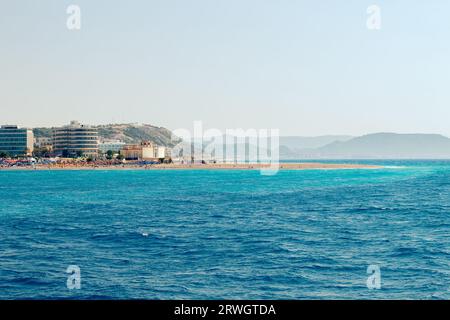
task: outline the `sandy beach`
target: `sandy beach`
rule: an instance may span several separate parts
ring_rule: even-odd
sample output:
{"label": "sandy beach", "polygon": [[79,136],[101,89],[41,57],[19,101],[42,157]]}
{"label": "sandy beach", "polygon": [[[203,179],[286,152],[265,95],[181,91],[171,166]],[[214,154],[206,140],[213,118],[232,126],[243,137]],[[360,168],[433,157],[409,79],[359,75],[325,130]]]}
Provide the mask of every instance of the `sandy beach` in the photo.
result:
{"label": "sandy beach", "polygon": [[[118,165],[70,164],[40,165],[39,164],[34,166],[18,166],[0,167],[0,170],[6,171],[7,170],[253,170],[268,169],[271,167],[266,164],[168,164],[140,165],[132,164]],[[383,167],[381,166],[372,165],[350,164],[301,163],[279,163],[278,169],[283,170],[309,170],[316,169],[325,170],[348,169],[378,169]],[[277,167],[275,166],[272,168],[276,169]]]}

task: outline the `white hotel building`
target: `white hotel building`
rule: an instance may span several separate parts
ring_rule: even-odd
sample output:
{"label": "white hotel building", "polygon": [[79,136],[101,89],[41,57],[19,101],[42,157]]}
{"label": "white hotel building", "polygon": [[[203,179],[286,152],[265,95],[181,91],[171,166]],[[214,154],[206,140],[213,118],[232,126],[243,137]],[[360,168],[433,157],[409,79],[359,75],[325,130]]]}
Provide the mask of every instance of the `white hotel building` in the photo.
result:
{"label": "white hotel building", "polygon": [[98,130],[89,126],[82,125],[76,121],[72,121],[69,125],[62,127],[53,129],[53,150],[56,155],[66,157],[88,156],[97,157],[98,155]]}

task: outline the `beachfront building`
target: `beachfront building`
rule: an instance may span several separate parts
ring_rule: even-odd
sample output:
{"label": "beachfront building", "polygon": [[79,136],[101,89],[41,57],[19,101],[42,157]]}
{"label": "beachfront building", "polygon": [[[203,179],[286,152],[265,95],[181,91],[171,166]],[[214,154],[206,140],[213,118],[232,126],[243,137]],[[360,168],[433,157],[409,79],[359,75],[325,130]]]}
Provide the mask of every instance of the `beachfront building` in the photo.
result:
{"label": "beachfront building", "polygon": [[38,137],[34,139],[34,146],[37,148],[48,148],[53,146],[53,142],[51,137]]}
{"label": "beachfront building", "polygon": [[0,127],[0,153],[5,153],[11,156],[31,156],[33,151],[33,144],[34,140],[33,131],[30,129],[24,128],[20,128],[15,125],[4,125]]}
{"label": "beachfront building", "polygon": [[120,151],[120,154],[123,155],[124,159],[127,160],[147,160],[154,159],[154,145],[150,142],[149,142],[144,141],[139,144],[127,145]]}
{"label": "beachfront building", "polygon": [[115,153],[119,153],[125,146],[126,144],[123,142],[116,140],[114,141],[104,141],[100,143],[98,147],[100,152],[104,154],[105,154],[109,151],[111,151]]}
{"label": "beachfront building", "polygon": [[156,146],[154,150],[156,158],[160,159],[168,157],[167,156],[167,151],[165,147],[161,146]]}
{"label": "beachfront building", "polygon": [[69,125],[62,127],[53,129],[53,148],[55,155],[65,157],[78,157],[82,156],[93,157],[98,157],[98,131],[94,128],[81,124],[76,121],[72,121]]}
{"label": "beachfront building", "polygon": [[34,139],[34,150],[33,155],[39,157],[47,157],[53,153],[53,142],[52,138],[48,137],[38,137]]}
{"label": "beachfront building", "polygon": [[123,155],[125,160],[144,160],[157,161],[160,159],[164,159],[166,155],[166,151],[165,147],[159,146],[147,141],[144,141],[139,144],[129,145],[124,146],[120,153],[122,155]]}

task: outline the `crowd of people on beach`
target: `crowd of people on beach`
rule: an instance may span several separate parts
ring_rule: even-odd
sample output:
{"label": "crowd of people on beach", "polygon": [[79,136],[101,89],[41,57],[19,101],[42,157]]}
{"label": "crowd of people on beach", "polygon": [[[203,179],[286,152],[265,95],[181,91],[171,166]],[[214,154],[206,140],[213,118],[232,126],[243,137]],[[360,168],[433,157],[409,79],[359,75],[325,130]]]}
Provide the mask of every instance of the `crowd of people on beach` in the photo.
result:
{"label": "crowd of people on beach", "polygon": [[124,167],[128,166],[137,167],[147,167],[158,164],[160,162],[150,161],[125,161],[116,159],[106,160],[102,160],[86,159],[82,158],[78,159],[58,158],[46,158],[38,159],[30,157],[28,158],[19,158],[15,159],[11,158],[0,158],[0,168],[42,168],[53,169],[51,168],[60,169],[83,168],[119,167]]}
{"label": "crowd of people on beach", "polygon": [[4,159],[0,158],[0,168],[17,167],[23,167],[32,166],[33,164],[33,162],[27,159]]}

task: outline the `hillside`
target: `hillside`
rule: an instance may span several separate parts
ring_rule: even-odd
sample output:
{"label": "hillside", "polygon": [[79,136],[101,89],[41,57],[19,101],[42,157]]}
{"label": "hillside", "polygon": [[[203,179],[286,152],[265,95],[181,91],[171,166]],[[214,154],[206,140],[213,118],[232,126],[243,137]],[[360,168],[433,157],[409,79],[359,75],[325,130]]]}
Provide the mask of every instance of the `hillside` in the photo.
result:
{"label": "hillside", "polygon": [[[147,140],[163,146],[171,147],[175,144],[171,140],[171,131],[162,127],[158,127],[147,124],[109,124],[107,125],[92,126],[98,130],[100,140],[120,140],[127,143],[138,143],[143,140]],[[35,137],[51,137],[52,132],[52,128],[35,128],[33,130]]]}
{"label": "hillside", "polygon": [[323,157],[364,158],[446,158],[450,157],[450,139],[444,136],[435,134],[406,134],[384,133],[378,133],[361,136],[344,142],[335,142],[320,148],[316,149],[317,154]]}
{"label": "hillside", "polygon": [[324,136],[311,137],[293,136],[281,136],[279,142],[280,146],[286,147],[290,149],[291,151],[295,150],[315,148],[318,148],[337,141],[347,141],[353,138],[352,136],[344,135],[326,135]]}
{"label": "hillside", "polygon": [[437,158],[450,158],[450,139],[444,136],[435,134],[406,134],[384,133],[377,133],[358,137],[345,141],[336,141],[318,148],[307,148],[299,150],[283,147],[280,153],[282,158],[295,158],[299,159],[306,158],[339,158],[343,159],[354,158],[386,158],[414,158],[418,159]]}

